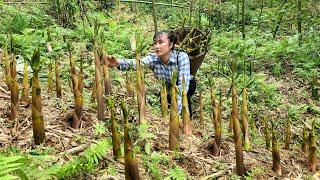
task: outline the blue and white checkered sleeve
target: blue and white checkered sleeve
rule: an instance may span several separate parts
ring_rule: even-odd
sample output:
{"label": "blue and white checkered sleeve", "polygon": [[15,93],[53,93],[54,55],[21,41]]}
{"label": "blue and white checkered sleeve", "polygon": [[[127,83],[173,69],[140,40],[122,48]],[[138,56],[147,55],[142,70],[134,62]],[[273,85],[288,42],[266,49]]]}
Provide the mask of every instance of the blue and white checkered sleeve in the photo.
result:
{"label": "blue and white checkered sleeve", "polygon": [[124,70],[129,70],[131,66],[134,70],[136,66],[136,60],[134,59],[121,59],[119,60],[120,70],[126,71]]}
{"label": "blue and white checkered sleeve", "polygon": [[[131,66],[134,69],[136,69],[136,59],[120,59],[119,61],[120,67],[119,65],[121,71],[122,70],[129,70]],[[143,57],[141,61],[143,65],[148,67],[152,69],[154,65],[153,66],[154,59],[152,55],[147,55],[149,56]]]}
{"label": "blue and white checkered sleeve", "polygon": [[190,65],[189,58],[187,54],[183,52],[182,51],[179,55],[179,63],[178,86],[180,93],[179,91],[178,99],[178,103],[179,113],[181,112],[182,108],[182,92],[183,88],[182,85],[183,77],[185,80],[185,87],[187,92],[188,92],[190,79],[191,79],[190,69]]}

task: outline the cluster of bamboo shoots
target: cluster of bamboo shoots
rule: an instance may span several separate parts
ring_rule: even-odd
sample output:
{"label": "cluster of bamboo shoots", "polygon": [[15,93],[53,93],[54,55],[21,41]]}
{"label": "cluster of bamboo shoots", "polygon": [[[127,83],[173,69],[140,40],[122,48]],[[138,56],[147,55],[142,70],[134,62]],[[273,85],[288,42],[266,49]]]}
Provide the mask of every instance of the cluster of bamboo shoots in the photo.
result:
{"label": "cluster of bamboo shoots", "polygon": [[[316,151],[317,147],[316,141],[317,143],[317,136],[315,130],[315,119],[312,123],[311,128],[310,128],[306,125],[303,127],[302,132],[302,144],[301,148],[303,153],[308,153],[308,167],[311,172],[316,172],[316,167],[317,155]],[[277,140],[276,135],[275,125],[273,121],[270,121],[271,125],[271,134],[270,136],[269,126],[269,122],[265,116],[264,121],[264,131],[266,142],[266,147],[268,150],[272,150],[273,166],[272,168],[275,173],[280,176],[282,173],[280,159],[280,153]],[[290,141],[291,143],[291,121],[289,120],[286,127],[286,131],[285,145],[284,149],[289,149]]]}

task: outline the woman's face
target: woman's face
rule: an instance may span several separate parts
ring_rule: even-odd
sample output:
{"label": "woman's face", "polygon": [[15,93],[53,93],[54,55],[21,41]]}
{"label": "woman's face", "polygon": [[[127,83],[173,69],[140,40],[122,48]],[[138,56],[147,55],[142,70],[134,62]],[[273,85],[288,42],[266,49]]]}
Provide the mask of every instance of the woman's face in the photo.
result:
{"label": "woman's face", "polygon": [[161,58],[161,59],[166,57],[170,54],[172,50],[171,49],[173,45],[172,41],[171,43],[168,37],[168,34],[164,33],[159,35],[158,35],[155,40],[153,46],[155,52],[157,56]]}

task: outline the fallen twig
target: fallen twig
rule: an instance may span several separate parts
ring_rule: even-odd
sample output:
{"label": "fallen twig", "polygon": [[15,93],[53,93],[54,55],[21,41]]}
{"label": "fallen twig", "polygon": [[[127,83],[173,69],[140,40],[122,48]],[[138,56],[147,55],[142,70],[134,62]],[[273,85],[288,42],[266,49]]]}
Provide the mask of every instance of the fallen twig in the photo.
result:
{"label": "fallen twig", "polygon": [[0,91],[1,91],[6,94],[9,95],[10,95],[10,92],[6,90],[2,87],[0,85]]}
{"label": "fallen twig", "polygon": [[88,143],[80,145],[76,147],[69,149],[64,152],[60,152],[59,154],[61,155],[66,153],[69,154],[74,154],[80,152],[84,150],[90,146],[92,142],[90,140]]}
{"label": "fallen twig", "polygon": [[0,98],[11,99],[11,97],[7,95],[0,94]]}
{"label": "fallen twig", "polygon": [[229,169],[230,168],[225,168],[227,169],[222,170],[207,176],[200,178],[201,180],[214,179],[219,177],[225,174]]}

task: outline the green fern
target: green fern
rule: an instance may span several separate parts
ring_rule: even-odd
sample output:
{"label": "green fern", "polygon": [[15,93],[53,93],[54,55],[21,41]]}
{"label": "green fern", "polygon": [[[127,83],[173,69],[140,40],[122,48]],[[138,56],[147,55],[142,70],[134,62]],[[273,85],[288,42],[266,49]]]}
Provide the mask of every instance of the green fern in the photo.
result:
{"label": "green fern", "polygon": [[0,179],[18,179],[18,176],[12,175],[15,174],[17,170],[19,170],[21,166],[24,163],[22,163],[25,159],[26,158],[22,156],[18,156],[4,157],[1,155],[0,156]]}

